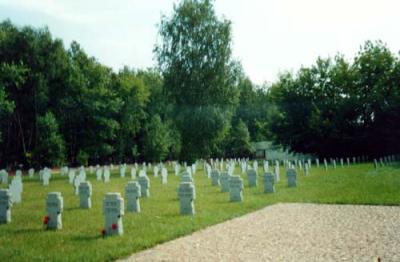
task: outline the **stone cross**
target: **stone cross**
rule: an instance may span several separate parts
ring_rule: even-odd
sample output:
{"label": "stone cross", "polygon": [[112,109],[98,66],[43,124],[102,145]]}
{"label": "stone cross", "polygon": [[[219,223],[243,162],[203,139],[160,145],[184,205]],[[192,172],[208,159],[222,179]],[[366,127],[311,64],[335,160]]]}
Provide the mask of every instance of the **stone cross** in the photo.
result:
{"label": "stone cross", "polygon": [[42,176],[43,182],[43,186],[48,186],[49,184],[49,180],[51,176],[50,172],[46,169],[45,169]]}
{"label": "stone cross", "polygon": [[[257,173],[255,169],[248,169],[247,171],[247,175],[248,179],[249,187],[257,187]],[[268,168],[267,169],[268,171]]]}
{"label": "stone cross", "polygon": [[63,198],[60,192],[49,192],[47,196],[46,202],[47,218],[48,218],[47,223],[47,229],[62,229],[62,220],[63,202]]}
{"label": "stone cross", "polygon": [[11,212],[12,202],[11,195],[8,189],[0,189],[0,224],[9,223],[11,222]]}
{"label": "stone cross", "polygon": [[29,178],[33,178],[34,176],[34,170],[35,169],[31,168],[28,170],[28,174]]}
{"label": "stone cross", "polygon": [[81,182],[79,186],[80,207],[80,208],[89,209],[90,209],[92,205],[91,204],[92,186],[90,182],[88,181],[85,182]]}
{"label": "stone cross", "polygon": [[177,162],[175,165],[175,176],[178,176],[180,171],[180,166]]}
{"label": "stone cross", "polygon": [[137,168],[133,167],[131,169],[131,173],[130,171],[131,175],[131,179],[136,179],[136,169]]}
{"label": "stone cross", "polygon": [[276,165],[274,169],[274,171],[275,181],[278,182],[280,181],[280,171],[279,166]]}
{"label": "stone cross", "polygon": [[269,172],[265,172],[264,175],[264,193],[274,193],[275,191],[275,178],[273,174]]}
{"label": "stone cross", "polygon": [[11,182],[9,189],[10,190],[11,198],[13,203],[20,203],[21,201],[21,195],[23,191],[23,187],[21,178],[19,177],[14,177],[12,181]]}
{"label": "stone cross", "polygon": [[112,235],[123,235],[123,224],[122,217],[124,214],[124,200],[119,193],[107,193],[103,201],[103,212],[105,219],[105,225],[104,229],[105,231],[105,235],[111,236]]}
{"label": "stone cross", "polygon": [[7,171],[3,169],[3,170],[0,171],[0,177],[1,183],[6,184],[8,184],[8,173]]}
{"label": "stone cross", "polygon": [[166,168],[162,168],[161,172],[162,184],[167,184],[168,176],[168,172]]}
{"label": "stone cross", "polygon": [[149,178],[145,175],[143,176],[139,176],[138,178],[138,182],[141,188],[141,197],[148,197],[150,196],[150,192],[149,190],[150,186],[150,182]]}
{"label": "stone cross", "polygon": [[228,173],[226,172],[222,172],[220,178],[221,192],[229,192],[229,181],[230,177]]}
{"label": "stone cross", "polygon": [[236,175],[234,176],[229,176],[229,185],[230,201],[233,202],[242,202],[243,200],[243,181],[241,177]]}
{"label": "stone cross", "polygon": [[104,169],[103,174],[104,178],[104,182],[107,183],[111,182],[110,181],[110,171],[109,167],[105,166]]}
{"label": "stone cross", "polygon": [[195,192],[193,183],[187,182],[181,182],[178,189],[178,196],[180,203],[180,214],[183,215],[194,215],[195,213],[194,202],[195,196]]}
{"label": "stone cross", "polygon": [[102,181],[102,175],[103,171],[102,168],[98,167],[100,168],[97,168],[96,173],[96,177],[97,181]]}
{"label": "stone cross", "polygon": [[70,169],[68,173],[69,183],[72,184],[73,184],[75,176],[75,171],[72,169]]}
{"label": "stone cross", "polygon": [[159,169],[159,167],[157,166],[155,166],[153,171],[154,173],[154,177],[158,177]]}
{"label": "stone cross", "polygon": [[305,163],[304,168],[304,174],[305,176],[309,176],[309,164],[307,163]]}
{"label": "stone cross", "polygon": [[218,170],[214,169],[211,172],[212,187],[213,186],[219,186],[220,184],[220,175]]}
{"label": "stone cross", "polygon": [[125,188],[125,197],[127,200],[127,211],[130,212],[135,212],[139,213],[140,211],[140,204],[141,188],[138,182],[136,181],[130,181]]}
{"label": "stone cross", "polygon": [[123,178],[125,177],[126,169],[126,165],[124,164],[120,166],[120,177]]}
{"label": "stone cross", "polygon": [[81,182],[85,182],[82,180],[81,181],[81,176],[75,176],[74,183],[74,191],[77,196],[79,193],[79,186]]}
{"label": "stone cross", "polygon": [[297,174],[295,169],[288,169],[286,172],[286,174],[288,182],[288,187],[296,187],[297,185]]}

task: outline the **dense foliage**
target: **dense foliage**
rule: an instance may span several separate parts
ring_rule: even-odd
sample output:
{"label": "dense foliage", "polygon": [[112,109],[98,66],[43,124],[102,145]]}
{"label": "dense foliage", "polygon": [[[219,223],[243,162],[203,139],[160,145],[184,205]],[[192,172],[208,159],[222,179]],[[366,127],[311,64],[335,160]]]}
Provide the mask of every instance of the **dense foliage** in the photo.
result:
{"label": "dense foliage", "polygon": [[88,164],[136,161],[161,161],[167,159],[193,160],[197,158],[250,156],[254,153],[250,142],[270,140],[282,145],[293,151],[325,156],[369,155],[374,156],[400,152],[400,59],[381,42],[366,42],[352,62],[339,55],[333,58],[319,59],[310,67],[304,67],[295,73],[283,73],[273,85],[255,86],[245,74],[239,62],[234,60],[231,53],[231,22],[216,16],[212,0],[183,0],[176,5],[171,17],[162,17],[159,29],[160,39],[154,50],[158,63],[158,69],[135,70],[125,67],[116,73],[90,56],[74,41],[67,49],[61,40],[53,38],[47,28],[17,27],[7,20],[0,24],[0,167],[20,164],[36,166],[68,164]]}

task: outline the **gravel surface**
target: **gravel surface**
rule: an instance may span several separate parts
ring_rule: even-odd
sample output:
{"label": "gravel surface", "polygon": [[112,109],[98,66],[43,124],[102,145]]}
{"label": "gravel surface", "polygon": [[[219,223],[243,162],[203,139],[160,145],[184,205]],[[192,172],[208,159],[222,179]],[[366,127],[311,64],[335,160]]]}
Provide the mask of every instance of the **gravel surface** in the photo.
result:
{"label": "gravel surface", "polygon": [[232,220],[213,226],[184,237],[162,244],[150,249],[137,253],[126,259],[128,261],[379,261],[400,261],[400,207],[341,205],[293,204],[277,204]]}

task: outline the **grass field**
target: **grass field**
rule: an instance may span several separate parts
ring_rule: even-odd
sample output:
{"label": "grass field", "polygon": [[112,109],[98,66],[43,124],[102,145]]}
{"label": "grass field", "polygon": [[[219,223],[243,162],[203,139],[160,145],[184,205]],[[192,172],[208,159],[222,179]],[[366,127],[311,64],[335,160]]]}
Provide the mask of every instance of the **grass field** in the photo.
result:
{"label": "grass field", "polygon": [[[179,179],[170,171],[167,185],[161,185],[161,177],[155,178],[150,174],[151,181],[150,198],[140,200],[142,212],[138,214],[126,213],[123,219],[125,234],[121,237],[102,238],[99,231],[103,228],[102,201],[106,192],[120,192],[124,197],[124,188],[130,178],[120,178],[116,172],[112,174],[111,183],[96,182],[95,175],[87,175],[93,186],[92,209],[88,210],[79,209],[79,198],[74,193],[73,187],[68,182],[68,178],[54,175],[48,187],[41,186],[37,178],[31,179],[24,177],[24,191],[22,195],[22,203],[12,206],[12,223],[0,225],[0,261],[105,261],[120,258],[211,225],[233,218],[275,203],[286,202],[351,204],[386,205],[400,205],[400,165],[388,166],[375,171],[372,164],[360,164],[342,168],[331,169],[326,172],[321,168],[312,167],[309,177],[298,175],[298,188],[288,188],[283,168],[281,171],[281,181],[276,185],[276,194],[264,194],[260,168],[257,188],[248,188],[246,176],[242,175],[245,183],[243,203],[229,203],[229,193],[221,193],[219,187],[211,187],[211,182],[204,173],[201,166],[194,177],[196,188],[196,198],[195,203],[196,215],[192,217],[179,216],[179,203],[176,196],[176,191]],[[47,192],[60,191],[64,198],[63,229],[59,231],[47,231],[43,229],[42,220],[45,215],[45,200]]]}

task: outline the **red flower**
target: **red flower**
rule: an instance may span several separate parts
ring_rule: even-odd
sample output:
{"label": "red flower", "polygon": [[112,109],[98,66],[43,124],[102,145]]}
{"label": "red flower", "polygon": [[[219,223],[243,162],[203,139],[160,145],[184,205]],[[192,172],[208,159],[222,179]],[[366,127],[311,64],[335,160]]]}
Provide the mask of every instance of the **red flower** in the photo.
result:
{"label": "red flower", "polygon": [[118,225],[114,223],[113,225],[112,223],[112,229],[115,230],[118,228]]}
{"label": "red flower", "polygon": [[101,231],[101,234],[103,238],[104,238],[104,237],[106,234],[106,229],[103,228]]}
{"label": "red flower", "polygon": [[46,225],[49,223],[50,217],[49,216],[45,216],[43,219],[43,224]]}

